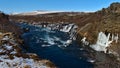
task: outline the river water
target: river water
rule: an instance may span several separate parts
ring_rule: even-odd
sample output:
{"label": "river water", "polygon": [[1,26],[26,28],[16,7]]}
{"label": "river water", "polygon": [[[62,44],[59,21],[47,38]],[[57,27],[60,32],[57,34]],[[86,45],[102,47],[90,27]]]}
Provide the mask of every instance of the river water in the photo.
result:
{"label": "river water", "polygon": [[20,24],[21,28],[30,28],[30,31],[29,32],[25,32],[22,36],[23,40],[24,38],[25,44],[24,46],[29,53],[36,53],[39,57],[43,59],[47,59],[54,63],[58,68],[93,68],[93,64],[87,61],[88,59],[85,57],[83,57],[83,54],[87,53],[84,49],[80,48],[82,47],[75,42],[77,41],[73,41],[71,44],[67,45],[66,42],[70,37],[68,33],[60,31],[47,29],[48,28],[37,27],[30,25],[24,24]]}

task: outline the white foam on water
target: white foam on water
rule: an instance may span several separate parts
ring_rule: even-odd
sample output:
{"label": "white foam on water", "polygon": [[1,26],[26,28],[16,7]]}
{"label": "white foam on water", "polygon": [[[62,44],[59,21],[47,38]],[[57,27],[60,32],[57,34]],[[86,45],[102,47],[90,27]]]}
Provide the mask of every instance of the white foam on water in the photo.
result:
{"label": "white foam on water", "polygon": [[61,39],[55,36],[54,37],[55,41],[60,41]]}
{"label": "white foam on water", "polygon": [[81,51],[85,49],[84,48],[80,48]]}
{"label": "white foam on water", "polygon": [[45,38],[47,42],[51,45],[54,45],[55,44],[54,39],[49,37],[49,35],[46,35]]}
{"label": "white foam on water", "polygon": [[42,47],[48,47],[53,45],[42,45]]}
{"label": "white foam on water", "polygon": [[92,59],[88,59],[87,61],[93,63],[96,61]]}
{"label": "white foam on water", "polygon": [[68,45],[72,43],[72,39],[71,41],[70,39],[66,41],[67,46]]}

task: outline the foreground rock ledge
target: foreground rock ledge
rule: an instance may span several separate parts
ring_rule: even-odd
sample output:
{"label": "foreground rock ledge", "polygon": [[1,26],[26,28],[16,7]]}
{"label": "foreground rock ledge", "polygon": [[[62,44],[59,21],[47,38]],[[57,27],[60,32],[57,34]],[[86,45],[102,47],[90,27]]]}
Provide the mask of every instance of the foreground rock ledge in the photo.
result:
{"label": "foreground rock ledge", "polygon": [[0,33],[0,68],[56,68],[55,65],[48,60],[43,60],[39,59],[37,55],[36,54],[24,53],[23,53],[21,48],[20,48],[16,38],[14,37],[12,33]]}

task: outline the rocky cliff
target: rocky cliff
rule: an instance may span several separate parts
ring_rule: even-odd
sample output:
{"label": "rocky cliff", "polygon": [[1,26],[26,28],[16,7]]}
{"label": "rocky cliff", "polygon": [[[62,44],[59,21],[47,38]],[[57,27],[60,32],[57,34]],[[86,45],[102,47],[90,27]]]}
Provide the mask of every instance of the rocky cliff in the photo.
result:
{"label": "rocky cliff", "polygon": [[11,32],[19,35],[21,32],[20,28],[14,23],[9,21],[9,15],[7,15],[1,12],[0,15],[0,32]]}

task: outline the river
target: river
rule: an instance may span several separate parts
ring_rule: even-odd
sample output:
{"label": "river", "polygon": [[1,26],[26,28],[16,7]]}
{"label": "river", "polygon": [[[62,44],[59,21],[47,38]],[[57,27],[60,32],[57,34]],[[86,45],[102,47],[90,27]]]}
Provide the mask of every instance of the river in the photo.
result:
{"label": "river", "polygon": [[81,46],[77,44],[75,40],[70,44],[68,45],[67,46],[66,42],[70,37],[68,33],[56,30],[51,30],[47,28],[37,27],[36,27],[32,25],[24,24],[20,24],[18,25],[22,28],[28,28],[31,30],[27,32],[26,32],[22,35],[22,39],[23,38],[25,43],[24,46],[29,53],[36,53],[39,57],[43,59],[47,59],[54,63],[58,68],[93,68],[93,64],[89,62],[88,63],[88,59],[85,57],[83,57],[83,54],[87,53]]}

